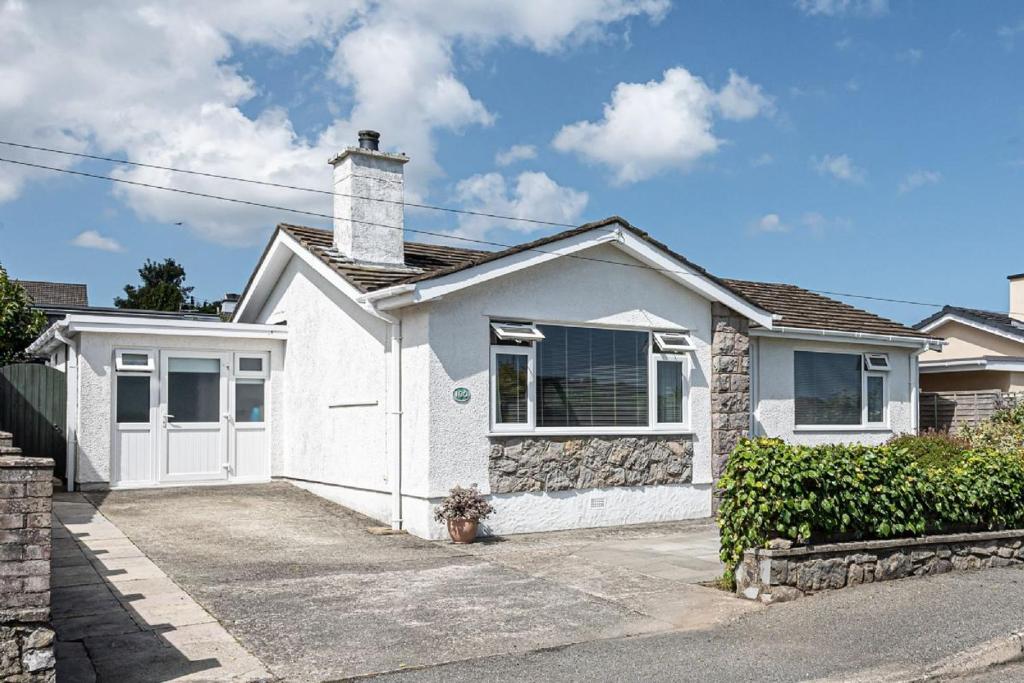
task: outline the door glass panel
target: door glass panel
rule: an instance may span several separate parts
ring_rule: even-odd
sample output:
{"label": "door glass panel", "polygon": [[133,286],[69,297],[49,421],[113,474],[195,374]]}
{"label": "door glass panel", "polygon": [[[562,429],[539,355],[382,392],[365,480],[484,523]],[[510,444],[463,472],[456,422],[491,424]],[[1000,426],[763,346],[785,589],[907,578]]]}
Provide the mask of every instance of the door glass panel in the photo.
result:
{"label": "door glass panel", "polygon": [[117,376],[116,419],[118,423],[126,424],[131,423],[148,423],[150,419],[150,377],[147,375]]}
{"label": "door glass panel", "polygon": [[149,358],[148,354],[142,353],[130,353],[126,352],[121,354],[122,365],[127,366],[147,366],[149,363]]}
{"label": "door glass panel", "polygon": [[168,363],[168,421],[175,423],[219,422],[221,409],[220,404],[220,360],[215,358],[169,358]]}
{"label": "door glass panel", "polygon": [[257,423],[265,421],[265,401],[264,380],[246,380],[238,379],[235,384],[235,421],[241,423]]}

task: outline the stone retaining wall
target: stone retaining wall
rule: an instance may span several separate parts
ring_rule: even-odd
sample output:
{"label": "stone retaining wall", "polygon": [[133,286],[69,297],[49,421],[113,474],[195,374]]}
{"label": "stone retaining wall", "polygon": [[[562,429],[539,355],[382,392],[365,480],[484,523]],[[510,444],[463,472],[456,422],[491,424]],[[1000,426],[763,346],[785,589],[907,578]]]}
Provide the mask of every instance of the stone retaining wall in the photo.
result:
{"label": "stone retaining wall", "polygon": [[17,449],[10,448],[10,436],[0,432],[0,443],[5,453],[0,455],[0,680],[30,683],[55,681],[54,632],[49,628],[52,486],[53,460],[12,455]]}
{"label": "stone retaining wall", "polygon": [[741,597],[769,602],[787,601],[818,591],[839,589],[872,582],[931,575],[949,572],[1024,564],[1024,530],[1018,530],[930,536],[910,539],[894,539],[790,548],[747,550],[736,572],[736,590]]}
{"label": "stone retaining wall", "polygon": [[490,491],[496,493],[581,489],[607,487],[689,483],[692,479],[693,444],[689,438],[669,436],[594,437],[587,436],[568,436],[564,437],[492,437],[489,465]]}

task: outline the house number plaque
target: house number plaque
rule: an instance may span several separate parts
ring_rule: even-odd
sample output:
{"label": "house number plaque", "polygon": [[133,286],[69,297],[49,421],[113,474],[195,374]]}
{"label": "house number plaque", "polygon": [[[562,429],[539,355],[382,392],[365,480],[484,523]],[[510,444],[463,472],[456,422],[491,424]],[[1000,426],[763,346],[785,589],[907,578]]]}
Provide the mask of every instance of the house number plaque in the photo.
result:
{"label": "house number plaque", "polygon": [[456,387],[453,392],[453,398],[455,402],[460,403],[468,403],[471,397],[470,390],[464,387]]}

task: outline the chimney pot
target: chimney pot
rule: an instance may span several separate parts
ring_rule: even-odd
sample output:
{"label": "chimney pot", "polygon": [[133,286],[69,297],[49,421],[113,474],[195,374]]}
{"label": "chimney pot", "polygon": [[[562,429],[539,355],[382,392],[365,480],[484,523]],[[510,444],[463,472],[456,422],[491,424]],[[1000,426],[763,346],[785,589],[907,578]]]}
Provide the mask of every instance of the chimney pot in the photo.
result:
{"label": "chimney pot", "polygon": [[379,145],[380,133],[372,130],[360,130],[358,134],[359,148],[375,151],[379,151]]}

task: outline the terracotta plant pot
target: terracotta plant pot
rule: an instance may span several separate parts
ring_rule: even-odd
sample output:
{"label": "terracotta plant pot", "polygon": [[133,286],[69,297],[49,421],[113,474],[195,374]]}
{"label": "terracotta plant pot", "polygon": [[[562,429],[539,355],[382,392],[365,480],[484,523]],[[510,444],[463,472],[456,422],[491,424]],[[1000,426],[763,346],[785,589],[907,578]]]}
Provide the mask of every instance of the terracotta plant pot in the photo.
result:
{"label": "terracotta plant pot", "polygon": [[450,536],[453,542],[457,544],[465,544],[472,543],[476,536],[478,525],[478,521],[464,518],[456,518],[447,520],[447,525]]}

